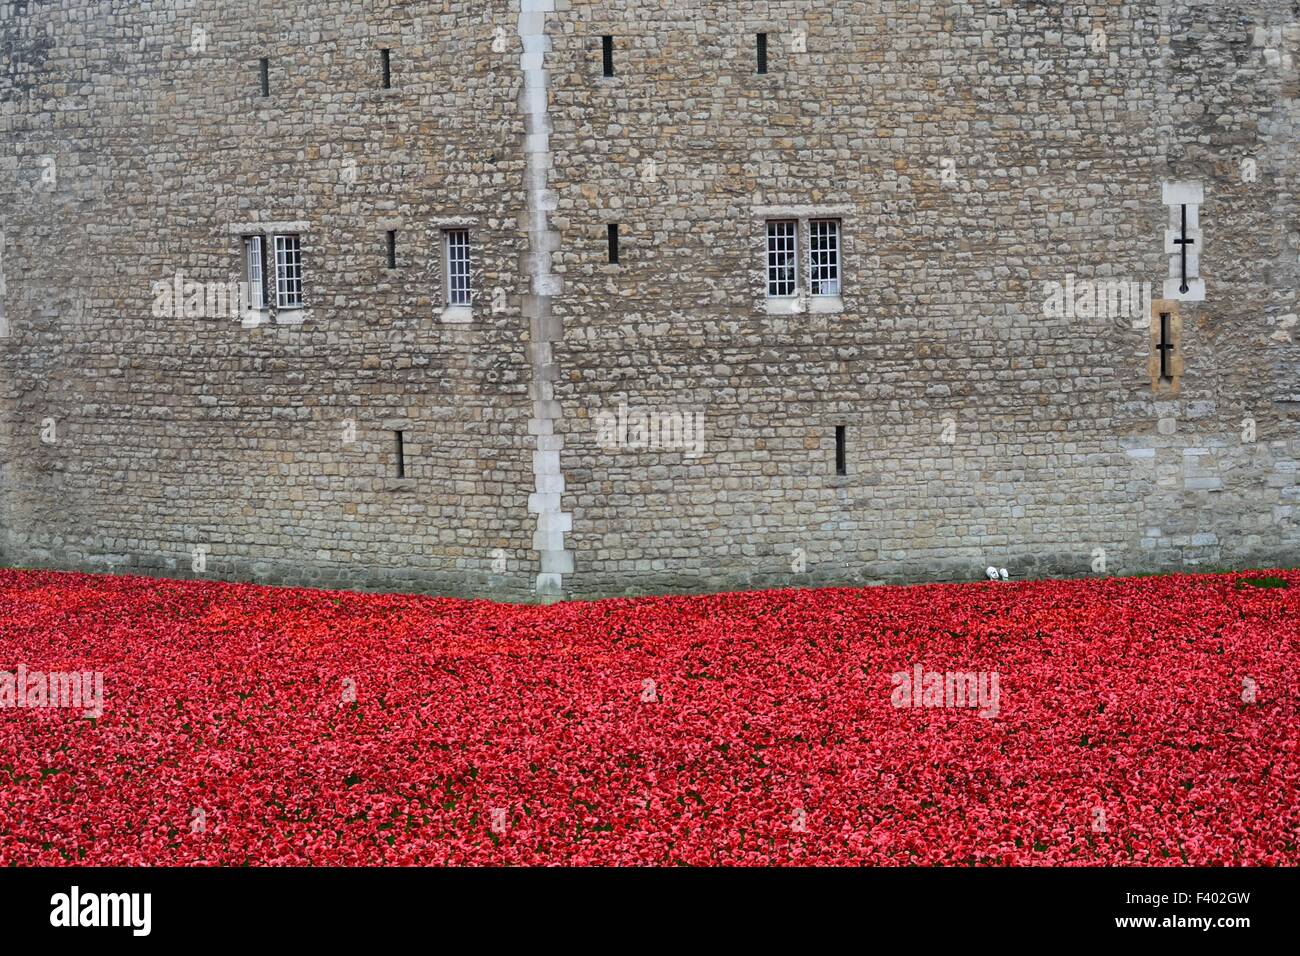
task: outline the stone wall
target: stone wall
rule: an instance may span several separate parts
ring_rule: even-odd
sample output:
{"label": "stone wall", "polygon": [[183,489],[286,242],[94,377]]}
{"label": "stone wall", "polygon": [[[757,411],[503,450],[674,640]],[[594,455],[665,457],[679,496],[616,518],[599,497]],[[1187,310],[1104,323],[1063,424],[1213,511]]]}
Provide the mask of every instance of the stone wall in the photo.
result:
{"label": "stone wall", "polygon": [[[8,563],[358,587],[389,587],[518,599],[664,590],[972,578],[992,564],[1024,577],[1296,563],[1300,374],[1297,108],[1300,13],[1291,2],[1066,3],[785,0],[739,4],[641,0],[43,2],[8,5],[0,26],[0,232],[0,547]],[[1166,183],[1199,183],[1203,302],[1181,302],[1178,387],[1151,381],[1148,319],[1046,314],[1046,283],[1113,280],[1162,286],[1168,274]],[[238,280],[241,234],[277,223],[302,235],[307,313],[291,324],[155,315],[156,282]],[[763,295],[766,219],[841,219],[845,281],[834,311],[772,311]],[[600,426],[621,412],[677,413],[704,430],[687,448],[611,447]],[[468,323],[443,312],[442,227],[471,229],[475,302]],[[395,478],[394,430],[405,434],[407,478]],[[846,475],[835,474],[835,427],[846,428]],[[379,49],[391,49],[392,89],[381,89]],[[603,76],[602,35],[613,35],[614,76]],[[619,264],[606,261],[609,224],[619,224]],[[756,72],[757,33],[767,33],[768,73]],[[398,269],[387,269],[387,231],[397,231]],[[258,59],[267,58],[270,97],[261,97]]]}

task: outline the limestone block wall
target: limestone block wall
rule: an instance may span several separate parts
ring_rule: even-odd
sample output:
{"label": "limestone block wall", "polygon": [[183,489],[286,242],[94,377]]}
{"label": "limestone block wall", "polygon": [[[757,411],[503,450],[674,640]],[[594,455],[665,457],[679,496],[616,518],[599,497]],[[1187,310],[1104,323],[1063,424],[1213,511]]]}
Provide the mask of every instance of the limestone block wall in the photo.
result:
{"label": "limestone block wall", "polygon": [[[976,577],[990,564],[1023,577],[1295,563],[1300,349],[1297,101],[1300,18],[1290,2],[939,2],[935,0],[640,0],[40,2],[10,4],[0,24],[0,277],[0,550],[8,563],[543,599],[629,592]],[[1152,384],[1150,319],[1048,308],[1050,284],[1149,283],[1157,300],[1170,273],[1168,185],[1195,184],[1203,191],[1193,262],[1206,296],[1178,304],[1178,382]],[[288,324],[156,313],[156,282],[238,280],[241,235],[266,227],[301,235],[307,309]],[[838,303],[772,310],[763,286],[767,219],[840,221],[844,283]],[[474,302],[468,321],[447,321],[442,230],[470,229]],[[642,448],[625,424],[651,412],[688,429],[672,447]],[[395,432],[402,432],[406,476],[396,477]],[[836,428],[844,429],[844,474],[836,474]],[[391,89],[381,87],[381,49],[389,50]],[[609,262],[609,226],[618,225],[618,263]],[[396,232],[397,269],[387,268],[388,232]],[[766,72],[758,72],[757,34],[766,35]]]}
{"label": "limestone block wall", "polygon": [[[202,3],[33,3],[5,21],[7,47],[29,51],[4,95],[6,256],[11,334],[3,346],[5,548],[10,561],[153,573],[193,573],[195,548],[207,547],[204,574],[275,581],[531,594],[536,573],[527,503],[532,481],[528,367],[518,305],[528,290],[519,265],[526,249],[519,55],[507,4]],[[301,325],[246,328],[236,319],[153,316],[154,281],[236,279],[240,269],[239,232],[256,223],[300,224],[308,317]],[[441,226],[464,223],[473,231],[474,318],[468,323],[441,322]],[[393,431],[404,429],[408,478],[395,479]],[[48,153],[58,161],[57,185],[42,188],[38,159]],[[397,270],[387,269],[386,232],[396,230]],[[381,89],[380,49],[390,52],[391,89]],[[57,421],[57,442],[41,442],[40,421]],[[259,61],[268,59],[270,96],[260,96]]]}
{"label": "limestone block wall", "polygon": [[[1268,57],[1259,34],[1296,43],[1285,4],[754,4],[754,14],[709,20],[678,3],[587,4],[555,44],[572,63],[557,90],[559,217],[566,234],[566,404],[575,407],[570,447],[577,577],[615,589],[622,577],[670,588],[963,576],[992,564],[1021,575],[1135,571],[1256,561],[1294,562],[1295,358],[1292,339],[1296,270],[1294,61]],[[1053,279],[1162,281],[1167,273],[1161,184],[1173,178],[1204,183],[1208,300],[1183,307],[1185,375],[1177,396],[1151,390],[1146,323],[1043,316],[1042,284]],[[809,207],[843,217],[846,267],[843,313],[771,317],[762,308],[763,219]],[[599,446],[591,416],[620,404],[702,410],[708,453],[637,450],[613,456]],[[626,238],[619,266],[601,262],[602,223],[621,219]],[[599,75],[596,38],[620,32],[620,76]],[[834,473],[834,427],[847,427],[848,475]],[[768,33],[769,73],[755,73],[754,34]],[[637,174],[644,162],[657,165],[653,182]]]}

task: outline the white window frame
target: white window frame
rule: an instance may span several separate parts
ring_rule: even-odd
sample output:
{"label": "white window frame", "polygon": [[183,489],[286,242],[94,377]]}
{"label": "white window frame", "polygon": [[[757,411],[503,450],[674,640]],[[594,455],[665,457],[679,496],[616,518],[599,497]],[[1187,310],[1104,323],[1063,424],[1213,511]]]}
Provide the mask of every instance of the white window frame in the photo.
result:
{"label": "white window frame", "polygon": [[[765,284],[767,298],[781,300],[798,298],[800,277],[799,260],[798,221],[794,219],[771,219],[766,221],[765,234],[766,259],[765,266]],[[782,288],[788,286],[789,291],[774,291],[774,288]],[[784,274],[788,269],[791,273],[787,279]]]}
{"label": "white window frame", "polygon": [[264,269],[265,259],[265,244],[263,235],[250,235],[243,238],[244,270],[248,292],[247,307],[252,310],[265,310],[267,303]]}
{"label": "white window frame", "polygon": [[472,302],[471,271],[472,267],[471,260],[472,253],[469,228],[447,228],[443,231],[444,275],[444,298],[446,307],[454,309],[465,309],[470,307]]}
{"label": "white window frame", "polygon": [[300,237],[296,234],[276,234],[274,238],[276,293],[277,310],[297,310],[304,308],[302,258]]}
{"label": "white window frame", "polygon": [[841,295],[842,281],[842,228],[840,219],[823,218],[808,220],[808,265],[807,270],[809,295],[813,297],[837,297]]}

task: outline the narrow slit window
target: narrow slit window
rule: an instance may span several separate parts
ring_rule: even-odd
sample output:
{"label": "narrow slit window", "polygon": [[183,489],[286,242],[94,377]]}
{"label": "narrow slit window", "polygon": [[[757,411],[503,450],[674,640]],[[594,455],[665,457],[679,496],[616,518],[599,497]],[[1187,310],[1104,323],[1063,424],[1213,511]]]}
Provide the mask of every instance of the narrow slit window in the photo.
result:
{"label": "narrow slit window", "polygon": [[303,306],[303,285],[301,251],[298,235],[278,235],[274,237],[276,262],[276,300],[278,309],[297,309]]}
{"label": "narrow slit window", "polygon": [[846,426],[841,425],[836,426],[835,437],[835,470],[837,476],[843,476],[847,475],[847,469]]}
{"label": "narrow slit window", "polygon": [[757,74],[766,74],[768,71],[768,35],[764,32],[756,33],[756,47],[757,69]]}
{"label": "narrow slit window", "polygon": [[797,291],[797,223],[792,220],[768,221],[767,228],[767,285],[769,298],[785,298],[795,296]]}
{"label": "narrow slit window", "polygon": [[450,306],[469,306],[471,302],[470,283],[470,251],[468,230],[460,229],[452,229],[445,232],[446,288],[446,303]]}
{"label": "narrow slit window", "polygon": [[814,296],[838,296],[840,292],[840,224],[838,220],[814,220],[809,223],[809,271],[810,293]]}
{"label": "narrow slit window", "polygon": [[1178,394],[1184,369],[1184,362],[1181,350],[1181,338],[1182,324],[1178,300],[1170,299],[1152,301],[1150,328],[1150,343],[1149,370],[1152,390]]}
{"label": "narrow slit window", "polygon": [[1200,261],[1205,250],[1205,239],[1201,225],[1201,209],[1204,199],[1204,186],[1197,182],[1165,182],[1163,186],[1163,202],[1169,209],[1169,219],[1165,234],[1165,252],[1170,255],[1168,276],[1163,283],[1164,299],[1178,301],[1205,301],[1205,281],[1200,275]]}
{"label": "narrow slit window", "polygon": [[1173,381],[1173,352],[1175,347],[1172,332],[1172,315],[1167,312],[1162,312],[1159,316],[1159,338],[1157,346],[1159,365],[1159,380],[1167,383]]}
{"label": "narrow slit window", "polygon": [[396,477],[401,479],[406,477],[405,444],[404,433],[401,429],[394,432],[395,438],[395,467]]}
{"label": "narrow slit window", "polygon": [[265,248],[262,235],[244,236],[244,272],[247,285],[248,307],[254,309],[262,309],[266,307],[265,272]]}
{"label": "narrow slit window", "polygon": [[391,89],[391,52],[389,48],[384,48],[380,50],[381,70],[381,83],[383,89]]}
{"label": "narrow slit window", "polygon": [[396,246],[397,234],[395,230],[388,230],[386,236],[387,264],[388,269],[397,269],[397,255]]}
{"label": "narrow slit window", "polygon": [[269,58],[260,58],[259,63],[260,96],[264,97],[268,97],[270,93],[269,84]]}
{"label": "narrow slit window", "polygon": [[603,74],[606,78],[614,76],[614,39],[612,35],[604,35],[602,38],[602,54]]}
{"label": "narrow slit window", "polygon": [[608,258],[609,263],[614,264],[619,264],[619,228],[618,224],[608,224],[607,230]]}

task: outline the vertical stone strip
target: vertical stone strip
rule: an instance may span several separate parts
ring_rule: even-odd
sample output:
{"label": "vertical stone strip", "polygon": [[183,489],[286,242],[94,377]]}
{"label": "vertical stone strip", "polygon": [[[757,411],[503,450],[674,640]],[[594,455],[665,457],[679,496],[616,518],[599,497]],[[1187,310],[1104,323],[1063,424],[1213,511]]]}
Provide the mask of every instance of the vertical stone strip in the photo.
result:
{"label": "vertical stone strip", "polygon": [[552,310],[553,299],[562,292],[562,280],[552,272],[552,254],[559,246],[559,233],[550,228],[549,215],[556,207],[555,194],[547,188],[551,161],[550,144],[551,122],[548,113],[548,77],[544,58],[551,45],[545,31],[547,16],[568,0],[520,0],[518,34],[522,45],[521,66],[524,82],[520,101],[525,120],[526,182],[528,222],[528,248],[522,270],[530,277],[530,291],[523,302],[523,314],[531,324],[528,349],[532,380],[529,393],[534,407],[528,430],[537,442],[533,457],[535,492],[529,496],[529,512],[538,515],[532,546],[541,556],[535,591],[540,601],[555,601],[563,598],[563,575],[573,572],[573,555],[564,547],[564,535],[571,530],[571,515],[561,510],[564,480],[559,463],[564,441],[554,428],[562,413],[553,393],[557,374],[552,344],[561,338],[560,324]]}
{"label": "vertical stone strip", "polygon": [[2,224],[0,224],[0,338],[8,337],[9,329],[6,308],[7,291],[4,268],[4,262],[6,235]]}

